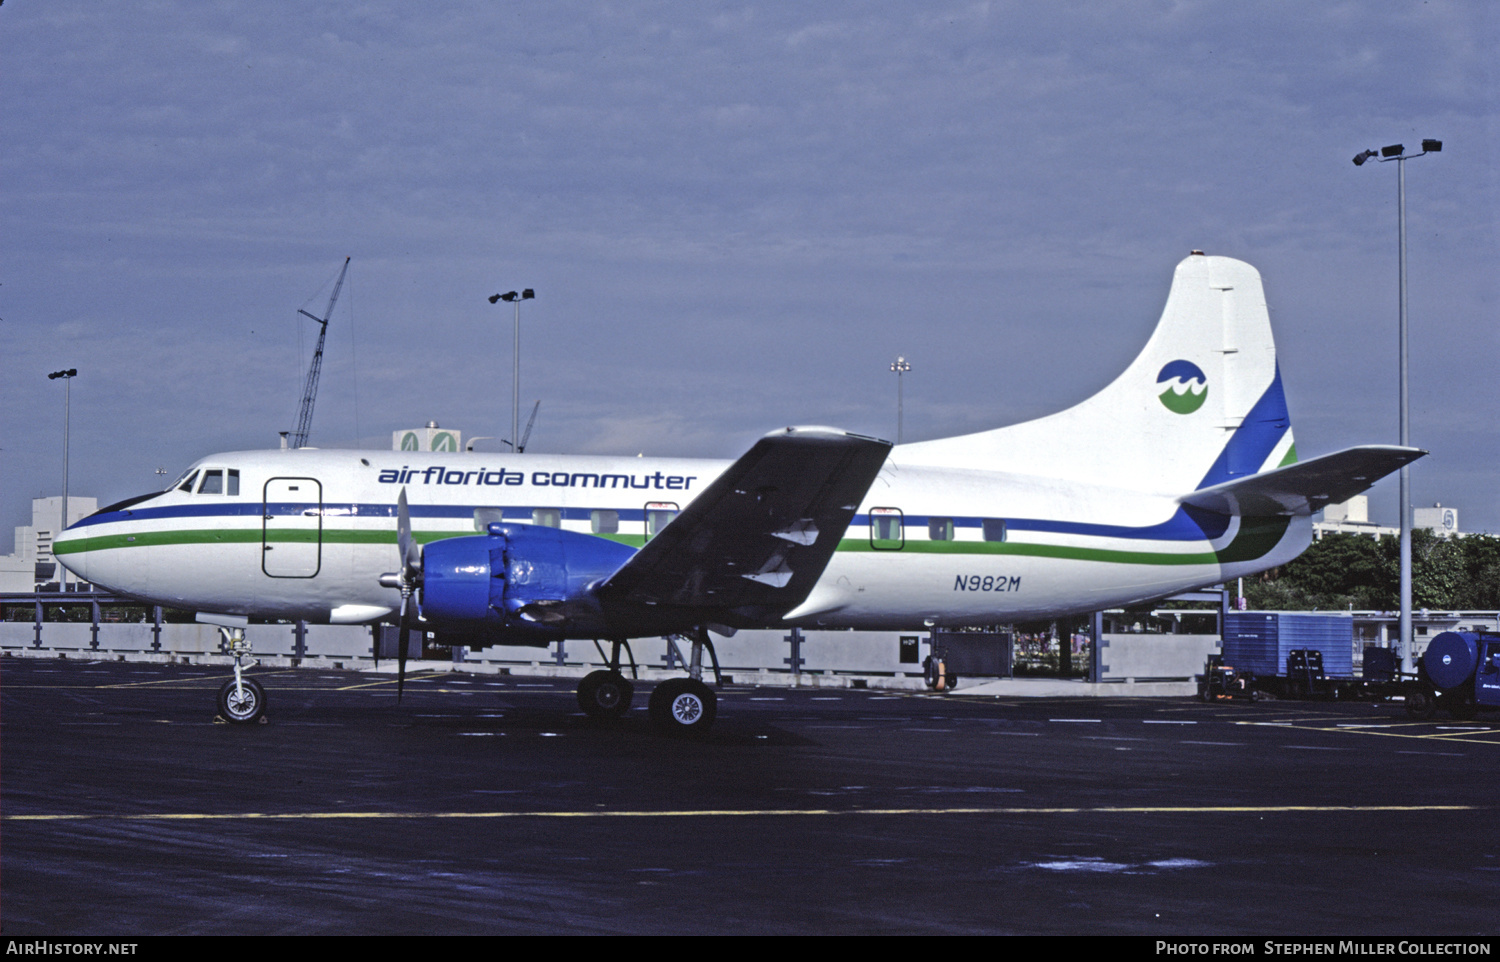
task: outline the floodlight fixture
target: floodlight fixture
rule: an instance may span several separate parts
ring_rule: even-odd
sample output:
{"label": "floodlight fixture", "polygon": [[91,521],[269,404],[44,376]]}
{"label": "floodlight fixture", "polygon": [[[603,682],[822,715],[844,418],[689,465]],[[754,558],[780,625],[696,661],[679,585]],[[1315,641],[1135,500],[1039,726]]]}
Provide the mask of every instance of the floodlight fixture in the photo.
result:
{"label": "floodlight fixture", "polygon": [[1422,148],[1424,152],[1440,152],[1442,149],[1442,141],[1431,139],[1424,139],[1422,142]]}
{"label": "floodlight fixture", "polygon": [[1404,145],[1400,144],[1396,144],[1383,147],[1380,152],[1383,158],[1387,158],[1399,156],[1404,153]]}
{"label": "floodlight fixture", "polygon": [[898,419],[897,442],[902,444],[904,424],[904,398],[903,375],[911,370],[911,366],[904,356],[899,356],[890,366],[890,370],[898,375]]}
{"label": "floodlight fixture", "polygon": [[492,305],[502,301],[515,304],[513,356],[513,396],[512,429],[511,435],[513,450],[519,453],[519,448],[515,446],[515,441],[519,436],[519,416],[520,326],[520,301],[536,298],[534,289],[526,288],[519,292],[513,290],[508,292],[491,295],[488,299]]}
{"label": "floodlight fixture", "polygon": [[1377,152],[1373,150],[1365,150],[1353,157],[1353,163],[1357,166],[1361,166],[1367,161],[1377,156]]}

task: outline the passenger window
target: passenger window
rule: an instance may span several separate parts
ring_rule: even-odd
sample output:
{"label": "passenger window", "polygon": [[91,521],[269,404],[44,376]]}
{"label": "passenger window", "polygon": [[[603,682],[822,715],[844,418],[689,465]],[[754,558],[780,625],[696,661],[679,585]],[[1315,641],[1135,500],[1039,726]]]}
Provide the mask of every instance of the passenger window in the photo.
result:
{"label": "passenger window", "polygon": [[650,502],[645,506],[645,521],[646,525],[645,536],[647,541],[656,536],[678,513],[678,505],[674,503],[662,502]]}
{"label": "passenger window", "polygon": [[198,494],[223,494],[223,473],[221,469],[205,471]]}
{"label": "passenger window", "polygon": [[187,477],[178,487],[178,490],[190,493],[193,491],[194,485],[198,477],[198,471],[193,471]]}
{"label": "passenger window", "polygon": [[537,508],[532,510],[532,521],[534,525],[556,528],[561,528],[561,509],[549,508]]}
{"label": "passenger window", "polygon": [[952,518],[930,517],[928,525],[930,541],[949,541],[954,540],[954,523]]}
{"label": "passenger window", "polygon": [[993,519],[987,518],[982,520],[983,540],[987,542],[1006,542],[1006,522],[1002,519]]}
{"label": "passenger window", "polygon": [[869,513],[870,523],[870,539],[872,548],[879,550],[899,550],[904,545],[903,515],[899,508],[872,508]]}
{"label": "passenger window", "polygon": [[489,524],[498,523],[503,522],[503,511],[499,508],[476,508],[474,512],[474,529],[481,533],[487,533]]}
{"label": "passenger window", "polygon": [[616,534],[619,530],[619,512],[614,510],[593,510],[591,514],[591,531],[595,534]]}

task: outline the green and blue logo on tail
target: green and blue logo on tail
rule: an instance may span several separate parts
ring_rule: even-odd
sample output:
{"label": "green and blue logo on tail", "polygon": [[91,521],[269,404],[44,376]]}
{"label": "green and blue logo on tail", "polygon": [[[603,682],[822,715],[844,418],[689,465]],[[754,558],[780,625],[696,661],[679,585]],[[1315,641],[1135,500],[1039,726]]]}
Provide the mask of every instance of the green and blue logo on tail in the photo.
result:
{"label": "green and blue logo on tail", "polygon": [[1162,367],[1157,379],[1158,385],[1166,385],[1158,397],[1167,409],[1178,414],[1190,414],[1200,409],[1206,400],[1208,388],[1205,373],[1196,365],[1186,360],[1175,360]]}

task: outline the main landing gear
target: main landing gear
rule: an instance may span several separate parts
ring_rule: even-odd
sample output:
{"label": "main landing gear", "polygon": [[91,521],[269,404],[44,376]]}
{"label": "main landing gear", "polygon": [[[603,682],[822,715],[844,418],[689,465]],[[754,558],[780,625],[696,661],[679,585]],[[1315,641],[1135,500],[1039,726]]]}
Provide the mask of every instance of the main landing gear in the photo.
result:
{"label": "main landing gear", "polygon": [[[592,672],[583,678],[577,690],[577,696],[580,707],[589,717],[602,720],[619,718],[631,707],[634,691],[634,685],[622,675],[620,668],[620,659],[622,648],[630,655],[632,678],[638,677],[633,655],[624,639],[614,639],[612,643],[612,653],[608,660],[610,668]],[[604,651],[599,647],[601,657]]]}
{"label": "main landing gear", "polygon": [[664,733],[676,735],[697,735],[705,733],[711,727],[716,716],[716,695],[712,688],[697,678],[673,678],[662,682],[652,691],[648,705],[648,711],[653,724]]}
{"label": "main landing gear", "polygon": [[[651,694],[648,704],[648,715],[657,729],[669,735],[696,736],[704,734],[711,728],[716,716],[717,698],[714,690],[702,681],[702,653],[706,649],[711,659],[716,685],[722,685],[722,678],[716,654],[706,629],[699,627],[686,637],[691,644],[691,656],[687,663],[690,677],[669,679],[657,685]],[[683,660],[676,644],[677,635],[667,639],[679,661]]]}
{"label": "main landing gear", "polygon": [[[663,733],[678,735],[701,735],[711,728],[716,717],[717,699],[715,692],[702,679],[704,650],[708,651],[717,685],[722,683],[722,677],[714,648],[706,630],[699,627],[687,636],[671,636],[666,638],[678,661],[688,665],[689,677],[668,679],[656,685],[649,697],[648,714],[654,726]],[[608,660],[609,667],[591,672],[582,679],[576,692],[580,707],[591,719],[610,720],[621,717],[631,707],[635,686],[623,674],[621,668],[622,649],[630,658],[631,679],[638,679],[637,667],[627,641],[615,639]],[[685,659],[676,644],[679,637],[691,642],[691,655]]]}
{"label": "main landing gear", "polygon": [[251,644],[246,640],[243,628],[219,627],[227,650],[234,658],[235,677],[224,684],[219,691],[217,698],[219,717],[233,724],[250,724],[263,719],[266,703],[266,695],[262,686],[256,681],[243,675],[243,669],[253,666],[255,662],[251,655]]}

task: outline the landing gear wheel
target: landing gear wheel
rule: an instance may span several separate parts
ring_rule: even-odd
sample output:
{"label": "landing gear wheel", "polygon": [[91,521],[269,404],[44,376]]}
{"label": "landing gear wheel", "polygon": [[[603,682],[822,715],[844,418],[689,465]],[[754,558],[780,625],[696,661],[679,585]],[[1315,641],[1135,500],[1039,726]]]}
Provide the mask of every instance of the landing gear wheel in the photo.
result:
{"label": "landing gear wheel", "polygon": [[1429,719],[1436,713],[1436,702],[1432,694],[1424,690],[1408,691],[1405,697],[1405,708],[1408,716],[1420,719]]}
{"label": "landing gear wheel", "polygon": [[617,672],[608,670],[597,670],[584,677],[577,688],[577,696],[580,707],[589,717],[599,719],[611,719],[620,717],[630,708],[633,698],[634,686]]}
{"label": "landing gear wheel", "polygon": [[223,685],[218,694],[218,709],[221,717],[233,724],[248,724],[256,722],[263,716],[266,705],[266,696],[263,687],[254,679],[244,678],[238,687],[232,678]]}
{"label": "landing gear wheel", "polygon": [[648,709],[652,722],[665,733],[680,735],[699,735],[711,728],[716,715],[716,694],[703,682],[688,678],[673,678],[658,684],[651,694]]}

